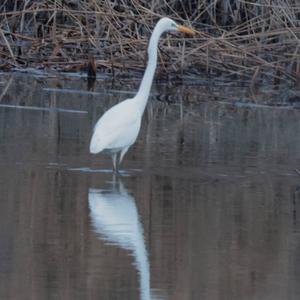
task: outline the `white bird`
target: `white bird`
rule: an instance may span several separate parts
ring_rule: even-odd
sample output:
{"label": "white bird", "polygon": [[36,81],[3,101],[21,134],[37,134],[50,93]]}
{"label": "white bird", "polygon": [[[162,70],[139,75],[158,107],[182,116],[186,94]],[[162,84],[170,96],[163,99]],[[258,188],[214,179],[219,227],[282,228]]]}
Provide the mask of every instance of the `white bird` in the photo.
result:
{"label": "white bird", "polygon": [[95,154],[102,152],[103,150],[111,155],[113,163],[114,172],[118,173],[118,168],[130,146],[134,143],[138,135],[140,129],[142,116],[146,106],[150,91],[157,63],[157,51],[159,38],[164,32],[173,31],[177,31],[191,34],[195,33],[192,29],[178,24],[169,18],[163,18],[159,20],[154,29],[149,42],[148,51],[148,63],[138,91],[135,97],[126,100],[112,107],[107,111],[102,116],[95,125],[90,144],[90,153]]}

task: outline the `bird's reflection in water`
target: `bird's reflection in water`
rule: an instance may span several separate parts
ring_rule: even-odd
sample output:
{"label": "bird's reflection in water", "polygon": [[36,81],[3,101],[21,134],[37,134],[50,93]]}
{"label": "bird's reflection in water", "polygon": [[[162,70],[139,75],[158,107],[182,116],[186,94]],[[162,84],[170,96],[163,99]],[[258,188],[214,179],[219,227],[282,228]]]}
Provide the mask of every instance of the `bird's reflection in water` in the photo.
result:
{"label": "bird's reflection in water", "polygon": [[95,231],[99,234],[100,238],[111,244],[114,244],[131,252],[133,255],[135,261],[135,265],[138,271],[140,279],[140,296],[142,300],[153,300],[154,298],[150,291],[150,277],[149,262],[144,240],[142,226],[140,222],[138,213],[134,198],[127,191],[122,182],[118,179],[113,181],[112,189],[108,190],[100,189],[89,189],[89,202],[90,214]]}

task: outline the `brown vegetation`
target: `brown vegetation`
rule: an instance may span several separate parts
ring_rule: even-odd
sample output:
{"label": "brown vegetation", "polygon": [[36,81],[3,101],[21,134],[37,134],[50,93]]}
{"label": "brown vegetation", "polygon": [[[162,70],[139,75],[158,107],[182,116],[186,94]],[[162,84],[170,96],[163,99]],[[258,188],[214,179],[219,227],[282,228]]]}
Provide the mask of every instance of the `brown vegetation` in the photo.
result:
{"label": "brown vegetation", "polygon": [[41,1],[23,0],[4,0],[0,5],[0,67],[4,69],[29,67],[46,68],[54,68],[65,71],[78,70],[84,66],[94,57],[97,68],[108,68],[112,70],[143,70],[145,63],[145,50],[150,33],[156,22],[161,16],[168,16],[179,22],[191,26],[197,30],[197,35],[192,38],[187,37],[183,39],[169,34],[160,45],[160,72],[172,69],[172,73],[179,71],[188,74],[197,74],[204,72],[211,74],[228,74],[255,80],[263,77],[296,81],[300,81],[300,6],[297,0],[217,0],[176,0],[166,1],[150,0],[135,1],[123,0],[119,1],[99,0],[49,0]]}

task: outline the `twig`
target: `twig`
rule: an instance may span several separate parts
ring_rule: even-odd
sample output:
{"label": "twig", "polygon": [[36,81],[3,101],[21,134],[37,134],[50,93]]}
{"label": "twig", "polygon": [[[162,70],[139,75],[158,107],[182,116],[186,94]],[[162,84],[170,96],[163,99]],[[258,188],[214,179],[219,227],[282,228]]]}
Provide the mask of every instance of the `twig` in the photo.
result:
{"label": "twig", "polygon": [[17,65],[15,57],[8,41],[6,38],[4,33],[2,29],[0,27],[0,33],[7,47],[11,57],[12,58],[15,65]]}

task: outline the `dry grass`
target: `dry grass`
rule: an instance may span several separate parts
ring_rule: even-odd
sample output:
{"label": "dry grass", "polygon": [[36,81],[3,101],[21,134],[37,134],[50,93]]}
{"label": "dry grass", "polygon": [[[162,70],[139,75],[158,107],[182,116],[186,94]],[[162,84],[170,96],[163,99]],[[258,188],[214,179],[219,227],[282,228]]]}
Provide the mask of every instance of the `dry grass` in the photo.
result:
{"label": "dry grass", "polygon": [[196,36],[192,38],[167,35],[160,45],[159,70],[163,72],[171,69],[172,73],[179,72],[189,74],[209,73],[215,75],[226,74],[235,75],[239,78],[248,78],[254,82],[264,78],[273,79],[275,83],[281,80],[300,81],[300,5],[297,0],[259,0],[255,1],[231,0],[177,0],[165,1],[151,0],[133,1],[123,0],[119,1],[99,0],[54,0],[36,1],[4,0],[0,5],[0,67],[3,69],[31,67],[44,68],[53,68],[64,71],[79,70],[94,56],[97,68],[107,68],[111,70],[143,70],[145,63],[145,51],[150,33],[158,19],[163,16],[168,16],[179,22],[194,27],[197,31]]}

